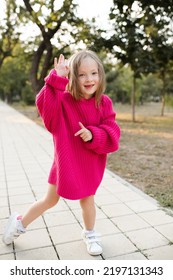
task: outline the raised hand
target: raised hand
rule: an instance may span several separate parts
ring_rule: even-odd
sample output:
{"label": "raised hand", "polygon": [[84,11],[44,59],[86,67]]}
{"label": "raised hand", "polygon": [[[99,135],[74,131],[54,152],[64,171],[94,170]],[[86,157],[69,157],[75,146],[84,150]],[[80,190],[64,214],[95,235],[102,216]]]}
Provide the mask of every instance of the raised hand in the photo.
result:
{"label": "raised hand", "polygon": [[64,55],[60,54],[62,55],[60,55],[58,61],[56,57],[54,59],[54,67],[58,76],[67,77],[68,77],[69,69],[68,63],[66,59],[65,60]]}
{"label": "raised hand", "polygon": [[75,136],[81,135],[80,136],[84,142],[91,141],[93,137],[91,131],[84,127],[84,126],[80,121],[79,124],[81,128],[80,130],[75,133]]}

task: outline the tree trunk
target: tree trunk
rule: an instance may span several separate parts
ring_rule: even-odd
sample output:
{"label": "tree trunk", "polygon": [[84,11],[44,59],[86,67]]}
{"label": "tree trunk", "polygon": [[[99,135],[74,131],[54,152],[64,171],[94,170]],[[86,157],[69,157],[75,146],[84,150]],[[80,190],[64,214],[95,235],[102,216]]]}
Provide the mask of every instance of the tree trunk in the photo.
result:
{"label": "tree trunk", "polygon": [[161,77],[163,85],[161,95],[162,106],[161,109],[161,116],[164,116],[165,102],[165,92],[166,82],[165,75],[165,71],[163,71]]}
{"label": "tree trunk", "polygon": [[[35,94],[37,94],[39,90],[40,90],[44,83],[44,79],[47,73],[47,71],[49,67],[51,58],[52,58],[52,46],[49,40],[45,44],[45,41],[42,41],[39,46],[36,52],[34,53],[32,63],[30,74],[30,79],[33,90]],[[43,57],[43,53],[46,52],[45,55],[42,67],[42,68],[39,72],[39,68],[41,60]],[[38,79],[38,74],[40,71],[40,75]]]}
{"label": "tree trunk", "polygon": [[136,80],[135,75],[133,75],[133,79],[132,94],[131,98],[132,110],[132,121],[135,122],[135,111],[136,97]]}

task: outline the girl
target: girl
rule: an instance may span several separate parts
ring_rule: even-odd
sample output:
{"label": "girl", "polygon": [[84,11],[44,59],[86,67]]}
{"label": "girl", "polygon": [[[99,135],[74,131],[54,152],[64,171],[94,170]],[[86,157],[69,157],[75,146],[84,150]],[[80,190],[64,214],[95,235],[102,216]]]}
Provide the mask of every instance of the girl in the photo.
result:
{"label": "girl", "polygon": [[47,129],[52,134],[54,142],[54,160],[50,172],[48,180],[49,186],[47,194],[40,200],[34,203],[25,215],[22,217],[15,213],[10,218],[5,231],[3,238],[4,243],[8,245],[12,243],[16,237],[25,232],[28,225],[45,211],[56,204],[61,197],[73,200],[79,200],[81,205],[84,227],[82,235],[87,247],[88,254],[97,255],[102,253],[102,249],[98,235],[94,229],[96,215],[96,211],[94,201],[94,196],[99,186],[103,176],[105,168],[107,154],[118,149],[120,134],[120,130],[115,121],[115,115],[110,97],[103,94],[105,87],[105,76],[103,66],[96,54],[91,51],[85,50],[73,55],[67,63],[63,55],[60,55],[59,60],[55,58],[54,63],[54,68],[45,79],[45,84],[39,93],[36,98],[36,104],[40,114]]}

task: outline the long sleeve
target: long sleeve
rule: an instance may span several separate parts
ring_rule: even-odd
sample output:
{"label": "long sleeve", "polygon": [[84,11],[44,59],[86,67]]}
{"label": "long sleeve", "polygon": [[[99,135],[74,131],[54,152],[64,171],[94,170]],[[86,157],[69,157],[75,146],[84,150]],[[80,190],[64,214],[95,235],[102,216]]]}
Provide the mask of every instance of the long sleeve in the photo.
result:
{"label": "long sleeve", "polygon": [[43,120],[45,126],[49,132],[53,133],[56,129],[58,118],[60,111],[62,95],[64,94],[65,88],[69,80],[63,77],[60,77],[57,75],[55,70],[52,70],[49,75],[45,78],[45,84],[36,97],[36,105],[40,114],[40,115]]}
{"label": "long sleeve", "polygon": [[86,142],[85,145],[87,149],[91,149],[92,150],[98,154],[105,154],[110,153],[116,151],[119,147],[120,129],[118,125],[115,120],[116,115],[113,109],[112,103],[111,99],[106,96],[105,96],[104,100],[103,109],[103,118],[102,123],[98,126],[87,126],[87,127],[91,132],[93,136],[93,138],[91,142]]}

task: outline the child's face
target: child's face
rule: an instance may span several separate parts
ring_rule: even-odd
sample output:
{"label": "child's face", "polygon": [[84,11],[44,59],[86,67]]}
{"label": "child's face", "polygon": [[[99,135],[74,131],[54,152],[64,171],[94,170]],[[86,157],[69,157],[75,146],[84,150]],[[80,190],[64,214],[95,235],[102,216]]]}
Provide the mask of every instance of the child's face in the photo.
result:
{"label": "child's face", "polygon": [[96,62],[92,58],[88,57],[86,57],[86,58],[82,60],[81,64],[78,69],[78,80],[80,91],[84,98],[87,99],[91,98],[93,96],[97,89],[99,84],[99,79],[98,66]]}

